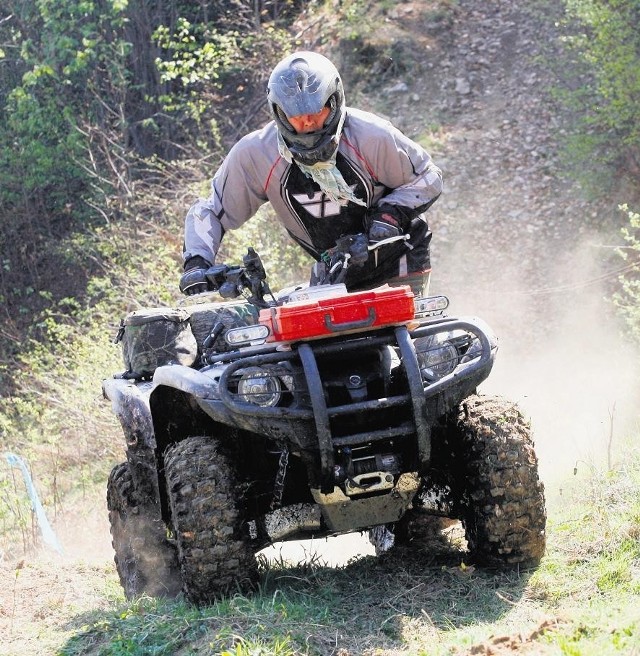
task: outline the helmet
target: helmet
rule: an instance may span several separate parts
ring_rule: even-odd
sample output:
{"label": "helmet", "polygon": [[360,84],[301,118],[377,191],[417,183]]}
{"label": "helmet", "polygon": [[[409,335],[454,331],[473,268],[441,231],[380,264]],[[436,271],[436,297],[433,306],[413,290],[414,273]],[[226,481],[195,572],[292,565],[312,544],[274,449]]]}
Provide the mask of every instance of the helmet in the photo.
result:
{"label": "helmet", "polygon": [[[285,57],[273,70],[268,83],[268,101],[270,110],[279,131],[296,160],[307,165],[329,160],[337,148],[346,111],[343,85],[337,69],[325,56],[304,50]],[[315,114],[321,111],[326,105],[331,109],[322,129],[299,135],[286,118],[307,114]]]}

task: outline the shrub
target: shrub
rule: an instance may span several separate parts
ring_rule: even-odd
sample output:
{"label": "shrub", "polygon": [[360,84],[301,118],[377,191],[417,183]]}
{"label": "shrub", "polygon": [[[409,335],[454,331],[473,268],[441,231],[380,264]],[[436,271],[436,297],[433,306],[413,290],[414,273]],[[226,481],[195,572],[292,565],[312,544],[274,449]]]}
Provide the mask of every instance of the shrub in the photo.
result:
{"label": "shrub", "polygon": [[620,256],[628,265],[619,279],[621,288],[614,296],[614,300],[626,322],[630,335],[636,340],[640,340],[640,214],[629,209],[627,205],[622,205],[621,209],[627,216],[628,224],[622,228],[622,235],[629,246],[619,251]]}
{"label": "shrub", "polygon": [[573,109],[579,113],[578,121],[572,136],[572,154],[578,161],[578,166],[586,168],[587,175],[597,172],[601,180],[603,164],[630,177],[636,187],[640,181],[640,68],[638,64],[640,51],[640,32],[637,28],[640,18],[640,0],[565,0],[567,21],[565,25],[573,31],[565,40],[577,56],[581,69],[571,68],[572,73],[580,75],[580,84],[567,94]]}

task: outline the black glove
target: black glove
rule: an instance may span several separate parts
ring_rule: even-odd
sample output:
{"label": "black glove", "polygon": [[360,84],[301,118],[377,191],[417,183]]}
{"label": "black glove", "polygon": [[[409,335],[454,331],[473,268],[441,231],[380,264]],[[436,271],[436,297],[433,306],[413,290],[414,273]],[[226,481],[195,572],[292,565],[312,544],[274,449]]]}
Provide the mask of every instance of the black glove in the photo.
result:
{"label": "black glove", "polygon": [[180,279],[179,287],[181,292],[187,295],[194,295],[208,291],[213,288],[209,280],[206,275],[211,266],[209,262],[200,256],[194,256],[186,261],[184,265],[184,272]]}
{"label": "black glove", "polygon": [[390,205],[382,205],[370,213],[366,220],[367,232],[369,243],[375,243],[390,238],[396,237],[404,232],[405,226],[409,221],[400,208]]}
{"label": "black glove", "polygon": [[368,260],[369,256],[367,236],[361,233],[353,236],[353,238],[349,250],[351,257],[348,265],[360,267],[364,265]]}

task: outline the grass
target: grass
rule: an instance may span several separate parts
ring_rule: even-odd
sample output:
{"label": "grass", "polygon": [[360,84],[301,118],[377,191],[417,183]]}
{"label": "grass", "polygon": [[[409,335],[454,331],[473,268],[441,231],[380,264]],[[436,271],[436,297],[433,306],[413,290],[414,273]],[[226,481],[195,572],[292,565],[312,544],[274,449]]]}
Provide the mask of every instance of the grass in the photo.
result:
{"label": "grass", "polygon": [[457,626],[491,621],[502,612],[502,603],[494,591],[503,588],[513,594],[521,585],[521,580],[509,580],[502,576],[470,575],[465,579],[453,568],[432,564],[422,568],[416,561],[408,568],[399,568],[387,558],[379,560],[370,557],[336,570],[318,566],[283,567],[268,572],[258,593],[251,597],[237,596],[200,611],[181,603],[156,602],[146,599],[116,609],[105,616],[96,617],[89,627],[70,640],[61,653],[70,655],[91,653],[98,654],[250,653],[281,654],[305,653],[328,654],[342,648],[345,653],[361,653],[367,650],[395,648],[405,642],[431,638],[441,632],[447,633]]}
{"label": "grass", "polygon": [[423,654],[431,656],[501,653],[529,648],[526,653],[576,655],[640,654],[640,455],[621,471],[605,474],[591,473],[589,478],[574,481],[549,508],[548,551],[539,569],[527,572],[484,570],[464,565],[464,552],[453,548],[442,554],[422,557],[408,551],[392,551],[380,557],[366,556],[335,568],[326,567],[317,557],[293,566],[282,561],[263,566],[260,588],[250,597],[239,594],[200,610],[180,601],[161,601],[145,598],[126,603],[120,593],[106,608],[88,609],[70,618],[70,635],[58,653],[65,656],[230,654],[236,655]]}

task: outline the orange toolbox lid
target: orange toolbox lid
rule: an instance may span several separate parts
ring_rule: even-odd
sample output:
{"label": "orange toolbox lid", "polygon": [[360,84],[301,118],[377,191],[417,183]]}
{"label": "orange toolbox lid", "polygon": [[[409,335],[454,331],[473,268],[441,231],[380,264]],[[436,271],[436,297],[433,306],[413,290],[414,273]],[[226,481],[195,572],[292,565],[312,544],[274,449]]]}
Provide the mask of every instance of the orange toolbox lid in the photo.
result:
{"label": "orange toolbox lid", "polygon": [[409,286],[392,287],[385,285],[371,290],[360,292],[345,292],[314,300],[297,301],[281,306],[260,310],[259,323],[269,326],[271,334],[267,341],[288,341],[333,336],[347,332],[359,332],[377,327],[402,324],[414,319],[414,295]]}

